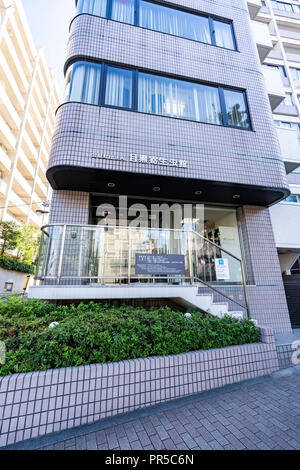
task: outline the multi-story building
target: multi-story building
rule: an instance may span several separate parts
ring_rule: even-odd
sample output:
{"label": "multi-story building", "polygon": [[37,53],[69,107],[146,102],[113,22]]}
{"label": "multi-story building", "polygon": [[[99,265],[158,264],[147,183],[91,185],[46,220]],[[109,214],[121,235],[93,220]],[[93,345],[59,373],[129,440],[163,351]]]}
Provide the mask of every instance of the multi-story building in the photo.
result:
{"label": "multi-story building", "polygon": [[284,99],[273,111],[273,117],[290,186],[291,194],[288,198],[271,208],[271,218],[274,230],[275,239],[285,286],[290,313],[293,326],[300,326],[300,281],[298,261],[300,253],[300,2],[295,0],[288,1],[266,0],[261,2],[262,6],[253,23],[254,36],[262,48],[264,46],[262,58],[267,87],[277,87],[278,91],[281,88]]}
{"label": "multi-story building", "polygon": [[54,72],[49,70],[43,50],[36,50],[23,8],[21,0],[0,0],[0,208],[0,220],[11,220],[40,228],[45,220],[43,202],[48,201],[50,188],[46,177],[46,173],[55,121],[55,112],[60,102],[58,87]]}
{"label": "multi-story building", "polygon": [[[30,296],[63,301],[84,299],[141,302],[174,302],[186,306],[197,306],[217,314],[229,312],[234,315],[250,313],[260,324],[274,327],[277,332],[289,332],[291,326],[271,221],[269,207],[287,198],[290,192],[272,112],[284,98],[282,87],[276,88],[281,79],[277,69],[262,69],[261,61],[265,53],[265,44],[256,44],[252,37],[252,22],[262,5],[256,0],[171,0],[167,2],[142,0],[113,0],[91,1],[81,0],[77,3],[77,12],[71,24],[69,45],[65,66],[67,85],[66,102],[59,107],[47,176],[53,189],[49,226],[43,230],[37,277],[41,284],[30,289]],[[267,72],[272,78],[266,91],[264,77]],[[170,217],[164,217],[171,207]]]}

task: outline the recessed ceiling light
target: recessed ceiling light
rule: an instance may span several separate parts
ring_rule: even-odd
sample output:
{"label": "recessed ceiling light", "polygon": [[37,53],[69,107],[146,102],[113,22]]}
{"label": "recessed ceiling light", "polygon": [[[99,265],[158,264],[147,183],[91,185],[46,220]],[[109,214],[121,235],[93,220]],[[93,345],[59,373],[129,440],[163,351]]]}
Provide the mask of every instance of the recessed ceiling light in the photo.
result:
{"label": "recessed ceiling light", "polygon": [[235,194],[233,197],[233,199],[239,199],[241,196],[239,194]]}
{"label": "recessed ceiling light", "polygon": [[202,195],[203,192],[201,190],[197,190],[196,192],[195,190],[195,195],[199,196]]}
{"label": "recessed ceiling light", "polygon": [[154,186],[153,191],[158,192],[162,189],[159,187],[155,187]]}
{"label": "recessed ceiling light", "polygon": [[115,183],[111,182],[106,185],[110,188],[115,188],[116,184],[115,186]]}

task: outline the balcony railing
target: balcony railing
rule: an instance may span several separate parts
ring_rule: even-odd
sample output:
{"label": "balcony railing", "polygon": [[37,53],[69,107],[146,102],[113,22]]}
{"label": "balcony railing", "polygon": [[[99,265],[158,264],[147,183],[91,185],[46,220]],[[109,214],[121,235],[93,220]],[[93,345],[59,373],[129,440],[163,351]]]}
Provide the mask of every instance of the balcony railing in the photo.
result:
{"label": "balcony railing", "polygon": [[[243,308],[248,312],[246,285],[243,264],[240,259],[204,237],[191,230],[178,230],[113,226],[50,225],[43,227],[36,277],[45,284],[57,286],[64,285],[96,285],[103,286],[120,284],[175,285],[199,284],[217,293],[219,297],[223,297]],[[141,274],[141,267],[139,263],[139,255],[164,255],[159,259],[151,257],[153,264],[150,268],[154,270],[148,273],[149,265]],[[174,258],[165,255],[179,255],[180,267],[179,271],[170,267],[168,260],[172,262]],[[167,263],[166,270],[159,262]]]}

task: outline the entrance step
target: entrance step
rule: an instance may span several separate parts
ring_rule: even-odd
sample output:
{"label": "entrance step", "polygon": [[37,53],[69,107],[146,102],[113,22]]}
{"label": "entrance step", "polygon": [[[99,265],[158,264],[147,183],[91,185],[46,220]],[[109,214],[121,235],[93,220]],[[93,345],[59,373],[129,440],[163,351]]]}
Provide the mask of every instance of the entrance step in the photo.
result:
{"label": "entrance step", "polygon": [[30,287],[28,297],[51,301],[75,301],[82,300],[86,301],[91,300],[95,301],[100,300],[115,300],[144,299],[170,299],[187,309],[193,309],[197,308],[203,310],[221,318],[226,314],[231,315],[242,314],[242,312],[231,312],[227,302],[214,302],[214,298],[212,294],[208,293],[199,294],[199,285],[176,286],[164,285],[160,286],[156,285],[122,285],[124,286],[117,285],[109,286],[101,285],[75,286],[70,286],[34,286]]}

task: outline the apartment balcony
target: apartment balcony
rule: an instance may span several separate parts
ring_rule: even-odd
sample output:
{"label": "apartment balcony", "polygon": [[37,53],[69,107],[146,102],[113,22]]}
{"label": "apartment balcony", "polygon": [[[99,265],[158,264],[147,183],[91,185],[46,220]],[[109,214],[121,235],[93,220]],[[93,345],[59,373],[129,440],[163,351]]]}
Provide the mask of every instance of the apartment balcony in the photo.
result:
{"label": "apartment balcony", "polygon": [[16,169],[15,172],[15,178],[13,183],[16,193],[22,197],[30,198],[31,197],[32,189],[32,184],[27,181],[18,169]]}
{"label": "apartment balcony", "polygon": [[290,173],[300,166],[300,147],[296,129],[282,128],[277,128],[277,132],[282,154],[282,158],[284,162],[287,174]]}
{"label": "apartment balcony", "polygon": [[35,170],[34,166],[32,164],[23,150],[21,149],[19,153],[19,160],[18,165],[19,163],[22,167],[22,172],[25,177],[29,179],[33,179],[34,178]]}
{"label": "apartment balcony", "polygon": [[2,199],[6,197],[7,189],[7,183],[5,183],[1,177],[0,180],[0,200],[2,197]]}
{"label": "apartment balcony", "polygon": [[0,146],[0,169],[6,171],[11,171],[12,162],[8,155],[7,154],[4,148]]}
{"label": "apartment balcony", "polygon": [[296,105],[286,105],[285,103],[281,103],[274,111],[274,114],[289,116],[296,117],[298,116],[298,109]]}
{"label": "apartment balcony", "polygon": [[13,133],[9,126],[7,125],[2,116],[1,114],[0,117],[0,141],[4,144],[7,149],[11,151],[15,149],[16,143],[16,138]]}
{"label": "apartment balcony", "polygon": [[262,68],[265,81],[266,87],[269,98],[272,111],[280,105],[280,104],[286,97],[284,88],[280,72],[276,69],[264,67]]}
{"label": "apartment balcony", "polygon": [[255,19],[259,12],[262,6],[261,0],[247,0],[248,8],[251,19]]}
{"label": "apartment balcony", "polygon": [[38,152],[27,132],[27,131],[25,128],[23,135],[23,141],[22,143],[25,151],[30,161],[35,163],[38,157]]}
{"label": "apartment balcony", "polygon": [[257,46],[259,57],[262,64],[263,62],[273,48],[273,44],[270,37],[268,25],[265,23],[260,22],[256,21],[252,21],[251,23],[253,34],[253,36]]}
{"label": "apartment balcony", "polygon": [[16,109],[20,111],[24,109],[25,103],[24,99],[20,91],[12,73],[3,54],[0,49],[0,75],[5,78],[6,87],[6,91],[9,95]]}
{"label": "apartment balcony", "polygon": [[0,82],[0,112],[2,116],[10,126],[11,128],[16,129],[20,128],[21,122],[21,120],[10,99],[3,84],[3,83]]}

